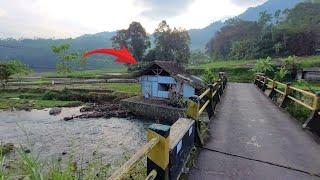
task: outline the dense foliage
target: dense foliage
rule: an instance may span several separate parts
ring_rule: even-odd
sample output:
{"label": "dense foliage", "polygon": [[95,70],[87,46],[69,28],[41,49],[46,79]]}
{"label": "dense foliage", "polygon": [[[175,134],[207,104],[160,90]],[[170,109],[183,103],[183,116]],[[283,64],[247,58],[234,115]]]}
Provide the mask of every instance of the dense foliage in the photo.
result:
{"label": "dense foliage", "polygon": [[133,55],[137,61],[141,61],[143,60],[145,51],[150,47],[150,44],[149,37],[146,32],[142,25],[138,22],[133,22],[129,25],[129,29],[124,29],[117,31],[116,35],[111,38],[113,47],[118,48],[127,47],[129,50]]}
{"label": "dense foliage", "polygon": [[26,75],[30,73],[31,71],[28,67],[28,66],[19,61],[15,60],[10,60],[12,61],[8,61],[4,62],[0,61],[0,84],[1,84],[3,88],[7,85],[8,79],[9,81],[10,76],[15,75]]}
{"label": "dense foliage", "polygon": [[156,60],[175,61],[181,64],[183,64],[187,63],[190,56],[190,47],[189,49],[190,39],[189,34],[187,30],[179,28],[179,29],[175,28],[171,29],[169,25],[165,22],[167,21],[162,21],[157,28],[154,33],[155,42],[155,46],[154,50],[150,51],[151,55],[149,55],[147,60],[149,61]]}
{"label": "dense foliage", "polygon": [[320,3],[314,2],[305,2],[297,5],[291,10],[277,11],[272,15],[265,12],[260,13],[260,18],[256,21],[245,21],[237,18],[227,21],[225,26],[221,28],[207,44],[206,49],[213,57],[221,59],[248,59],[272,57],[278,56],[279,57],[291,55],[301,56],[314,55],[316,51],[320,46]]}

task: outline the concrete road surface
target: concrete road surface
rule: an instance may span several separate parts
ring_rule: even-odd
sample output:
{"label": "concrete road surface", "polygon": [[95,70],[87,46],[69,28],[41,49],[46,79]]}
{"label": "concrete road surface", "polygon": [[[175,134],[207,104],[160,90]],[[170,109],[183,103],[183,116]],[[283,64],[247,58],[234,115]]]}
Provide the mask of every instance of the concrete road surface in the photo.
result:
{"label": "concrete road surface", "polygon": [[320,178],[308,173],[320,174],[320,146],[319,139],[310,133],[303,130],[300,124],[278,108],[252,84],[229,83],[221,102],[217,108],[217,112],[210,125],[211,138],[200,152],[199,156],[190,172],[189,179],[199,179],[203,180],[210,179],[245,179],[259,180],[262,179],[295,179],[299,180],[306,179],[320,179]]}

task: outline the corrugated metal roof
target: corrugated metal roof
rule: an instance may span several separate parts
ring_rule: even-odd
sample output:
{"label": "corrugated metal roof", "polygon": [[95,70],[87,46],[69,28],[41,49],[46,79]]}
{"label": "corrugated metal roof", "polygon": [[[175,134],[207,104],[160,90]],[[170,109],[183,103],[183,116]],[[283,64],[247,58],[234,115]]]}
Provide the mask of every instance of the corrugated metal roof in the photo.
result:
{"label": "corrugated metal roof", "polygon": [[155,65],[156,65],[161,68],[173,77],[173,78],[188,82],[190,85],[198,89],[204,88],[206,85],[201,79],[201,78],[191,75],[185,71],[184,67],[183,67],[175,62],[171,61],[153,61],[147,68],[143,69],[140,73],[140,75],[144,75],[147,72]]}
{"label": "corrugated metal roof", "polygon": [[303,71],[305,72],[309,72],[314,71],[312,72],[316,71],[320,71],[320,67],[313,67],[309,68],[304,68]]}

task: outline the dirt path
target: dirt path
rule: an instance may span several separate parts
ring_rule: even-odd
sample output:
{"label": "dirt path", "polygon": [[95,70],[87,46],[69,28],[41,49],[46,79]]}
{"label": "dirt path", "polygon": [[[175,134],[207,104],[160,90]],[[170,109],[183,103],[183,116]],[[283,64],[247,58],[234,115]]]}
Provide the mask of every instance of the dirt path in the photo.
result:
{"label": "dirt path", "polygon": [[[201,151],[193,169],[191,169],[189,179],[300,179],[320,179],[320,145],[319,140],[309,133],[304,131],[299,123],[292,119],[278,108],[251,84],[229,83],[221,103],[217,109],[217,114],[211,122],[210,126],[211,138]],[[319,177],[311,175],[305,172],[318,174]]]}

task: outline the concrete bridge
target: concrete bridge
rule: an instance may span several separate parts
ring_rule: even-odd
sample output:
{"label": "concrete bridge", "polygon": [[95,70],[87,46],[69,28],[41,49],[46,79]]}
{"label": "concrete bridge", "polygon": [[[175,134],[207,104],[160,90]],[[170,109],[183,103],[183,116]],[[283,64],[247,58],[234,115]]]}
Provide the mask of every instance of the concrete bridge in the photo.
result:
{"label": "concrete bridge", "polygon": [[[121,179],[125,173],[129,172],[136,162],[144,156],[147,155],[147,179],[176,179],[187,172],[189,179],[255,179],[320,179],[320,139],[315,133],[319,133],[320,127],[320,94],[314,94],[270,79],[257,74],[254,84],[229,83],[226,87],[226,78],[222,72],[219,80],[199,96],[190,98],[186,113],[188,118],[181,118],[171,126],[153,124],[148,130],[148,142],[126,163],[112,175],[109,179]],[[289,103],[295,103],[305,107],[311,111],[311,116],[303,125],[293,118],[283,109]],[[211,132],[209,139],[205,142],[201,127],[207,123]],[[209,115],[210,122],[204,122],[200,117],[205,111]],[[194,163],[189,172],[185,167],[194,159]],[[194,156],[197,151],[195,159],[189,157]]]}
{"label": "concrete bridge", "polygon": [[300,124],[266,97],[252,84],[229,83],[221,100],[221,104],[217,107],[215,116],[210,123],[210,139],[201,149],[198,157],[189,175],[189,179],[267,179],[320,179],[320,146],[318,137],[305,130],[302,129]]}

